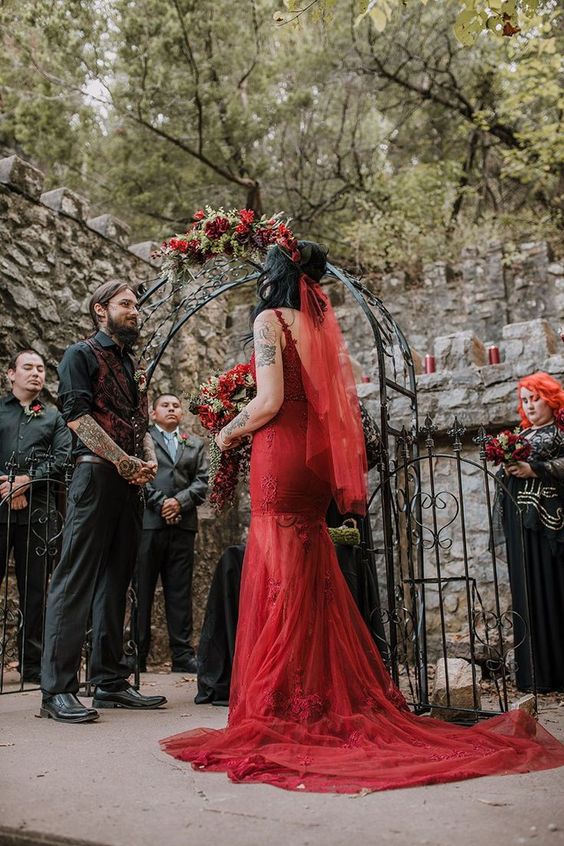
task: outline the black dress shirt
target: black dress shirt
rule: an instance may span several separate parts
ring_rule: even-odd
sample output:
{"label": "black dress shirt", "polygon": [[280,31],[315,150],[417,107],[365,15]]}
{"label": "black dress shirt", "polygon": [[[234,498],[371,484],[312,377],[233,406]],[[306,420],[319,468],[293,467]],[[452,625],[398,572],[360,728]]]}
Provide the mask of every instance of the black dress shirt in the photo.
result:
{"label": "black dress shirt", "polygon": [[[67,348],[57,369],[59,377],[59,404],[63,417],[67,423],[91,413],[93,404],[93,387],[98,371],[98,363],[95,355],[90,346],[82,340]],[[134,393],[137,389],[134,378],[134,367],[129,349],[122,350],[106,333],[100,330],[93,337],[102,347],[109,348],[121,359],[125,373]],[[91,450],[73,434],[73,456],[92,454]]]}
{"label": "black dress shirt", "polygon": [[[28,416],[17,397],[10,393],[0,399],[0,475],[8,475],[8,465],[13,458],[16,465],[15,475],[30,475],[29,460],[33,453],[40,463],[35,465],[34,478],[41,480],[47,477],[62,478],[65,464],[69,456],[71,445],[71,434],[62,416],[57,410],[42,403],[43,412],[37,417]],[[46,485],[33,485],[33,510],[46,504]],[[12,518],[19,523],[28,521],[28,508],[12,513]],[[6,504],[0,508],[0,522],[6,522],[8,510]],[[52,456],[50,469],[45,455],[50,450]],[[26,495],[29,501],[29,491]]]}

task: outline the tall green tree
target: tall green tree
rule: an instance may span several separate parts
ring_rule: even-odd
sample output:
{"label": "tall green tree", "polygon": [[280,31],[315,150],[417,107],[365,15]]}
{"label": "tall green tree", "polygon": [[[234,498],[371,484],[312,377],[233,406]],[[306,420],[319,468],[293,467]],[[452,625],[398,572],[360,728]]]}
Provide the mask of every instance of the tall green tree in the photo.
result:
{"label": "tall green tree", "polygon": [[184,228],[194,209],[206,204],[287,211],[298,232],[324,239],[342,259],[382,269],[448,255],[470,240],[493,234],[501,238],[550,233],[559,223],[559,195],[562,179],[562,102],[558,84],[559,58],[557,29],[553,22],[535,38],[481,39],[471,48],[462,48],[452,33],[456,10],[446,4],[409,4],[392,18],[382,33],[369,26],[355,26],[358,8],[343,0],[329,27],[322,21],[277,28],[272,19],[277,0],[218,0],[204,6],[194,0],[6,0],[0,8],[3,50],[0,66],[2,116],[0,139],[37,159],[54,180],[86,193],[99,211],[112,211],[132,223],[136,237],[159,237]]}

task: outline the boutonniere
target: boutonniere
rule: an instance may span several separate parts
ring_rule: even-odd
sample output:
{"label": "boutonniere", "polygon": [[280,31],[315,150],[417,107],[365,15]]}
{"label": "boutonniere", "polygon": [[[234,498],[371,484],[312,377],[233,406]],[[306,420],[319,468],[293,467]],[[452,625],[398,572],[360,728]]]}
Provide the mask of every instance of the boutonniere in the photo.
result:
{"label": "boutonniere", "polygon": [[34,418],[42,416],[44,412],[44,406],[40,401],[36,400],[24,407],[24,414],[30,418]]}
{"label": "boutonniere", "polygon": [[179,442],[183,444],[187,443],[189,439],[189,435],[186,433],[180,433],[178,437]]}
{"label": "boutonniere", "polygon": [[147,388],[147,380],[146,371],[142,370],[136,370],[134,373],[134,379],[136,383],[139,392],[142,393],[146,392]]}

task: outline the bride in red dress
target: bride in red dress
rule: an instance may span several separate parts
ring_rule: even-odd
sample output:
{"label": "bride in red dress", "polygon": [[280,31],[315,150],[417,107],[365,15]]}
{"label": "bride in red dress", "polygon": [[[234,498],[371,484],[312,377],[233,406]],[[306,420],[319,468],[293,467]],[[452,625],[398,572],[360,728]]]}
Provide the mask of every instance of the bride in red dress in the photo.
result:
{"label": "bride in red dress", "polygon": [[244,562],[228,724],[224,730],[196,729],[162,740],[162,748],[177,759],[191,762],[194,768],[226,772],[233,781],[266,783],[292,790],[350,793],[453,781],[484,775],[524,772],[564,765],[564,747],[524,711],[512,711],[466,729],[427,717],[414,717],[386,669],[342,576],[324,519],[332,495],[343,512],[364,512],[366,499],[364,442],[351,364],[333,311],[318,283],[326,269],[326,252],[319,245],[301,241],[291,254],[277,245],[269,250],[253,326],[257,397],[217,436],[221,449],[229,449],[241,438],[253,433],[250,482],[252,517]]}

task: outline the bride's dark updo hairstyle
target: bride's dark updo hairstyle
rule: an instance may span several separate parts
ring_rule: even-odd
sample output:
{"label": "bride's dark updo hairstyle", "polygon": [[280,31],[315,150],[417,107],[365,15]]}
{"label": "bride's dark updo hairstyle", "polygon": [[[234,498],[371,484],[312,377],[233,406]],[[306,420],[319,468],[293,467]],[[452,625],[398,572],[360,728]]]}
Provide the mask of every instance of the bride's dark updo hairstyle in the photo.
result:
{"label": "bride's dark updo hairstyle", "polygon": [[264,267],[264,272],[257,285],[258,302],[251,314],[251,326],[258,315],[264,310],[286,307],[296,309],[300,308],[299,280],[301,275],[305,274],[318,283],[325,274],[327,265],[327,249],[318,243],[304,240],[297,242],[300,255],[300,261],[296,263],[279,245],[273,245],[268,251]]}

